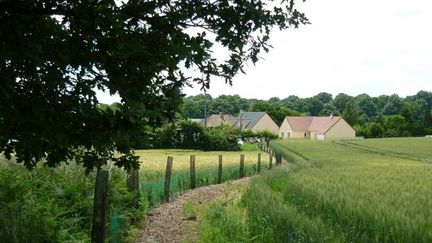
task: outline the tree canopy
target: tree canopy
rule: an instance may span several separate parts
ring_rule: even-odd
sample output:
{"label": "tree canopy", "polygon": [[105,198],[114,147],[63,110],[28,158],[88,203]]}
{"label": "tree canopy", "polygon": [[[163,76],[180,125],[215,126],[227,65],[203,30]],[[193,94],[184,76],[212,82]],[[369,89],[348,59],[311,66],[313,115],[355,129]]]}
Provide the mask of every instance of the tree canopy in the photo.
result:
{"label": "tree canopy", "polygon": [[[158,0],[130,0],[126,1],[104,0],[91,1],[75,0],[1,0],[0,8],[0,150],[8,158],[15,156],[16,160],[30,168],[43,161],[50,166],[75,158],[87,168],[99,167],[111,160],[117,165],[125,168],[138,167],[138,162],[131,149],[129,137],[138,129],[148,125],[155,126],[173,117],[182,100],[181,88],[192,83],[200,84],[204,89],[208,88],[212,77],[223,77],[228,84],[248,60],[255,64],[261,51],[268,51],[269,32],[274,28],[285,29],[307,23],[307,18],[294,8],[294,0],[278,2],[255,0],[162,1]],[[95,91],[98,89],[120,94],[121,99],[120,110],[99,109]],[[217,60],[212,51],[215,42],[227,52],[226,60]],[[197,76],[186,76],[183,69],[193,69],[198,71]]]}

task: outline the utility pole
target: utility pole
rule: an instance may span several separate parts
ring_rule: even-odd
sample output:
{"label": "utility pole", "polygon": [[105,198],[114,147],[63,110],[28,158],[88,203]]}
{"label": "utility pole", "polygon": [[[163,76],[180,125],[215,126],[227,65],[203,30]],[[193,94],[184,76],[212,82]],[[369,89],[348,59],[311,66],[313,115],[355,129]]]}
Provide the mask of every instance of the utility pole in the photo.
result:
{"label": "utility pole", "polygon": [[240,132],[242,129],[242,120],[243,112],[244,111],[240,110],[239,122],[240,126]]}
{"label": "utility pole", "polygon": [[204,93],[205,95],[205,101],[204,114],[205,118],[203,119],[205,120],[204,123],[206,129],[207,127],[207,98],[206,93]]}
{"label": "utility pole", "polygon": [[220,119],[221,123],[220,125],[222,126],[223,125],[224,117],[223,113],[221,112],[219,112],[219,114],[221,121]]}

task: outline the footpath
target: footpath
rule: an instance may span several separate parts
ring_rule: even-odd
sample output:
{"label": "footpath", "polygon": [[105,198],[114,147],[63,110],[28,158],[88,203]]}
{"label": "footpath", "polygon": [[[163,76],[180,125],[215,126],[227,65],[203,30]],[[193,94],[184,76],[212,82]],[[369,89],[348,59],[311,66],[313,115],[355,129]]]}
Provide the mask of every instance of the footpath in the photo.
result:
{"label": "footpath", "polygon": [[139,235],[137,242],[141,243],[172,242],[197,242],[199,239],[199,235],[198,228],[199,220],[197,215],[184,215],[184,207],[191,203],[200,205],[204,205],[214,200],[227,196],[227,191],[229,191],[229,187],[243,185],[249,183],[250,177],[240,179],[220,184],[207,186],[188,191],[174,199],[172,202],[162,204],[158,207],[150,210],[146,219],[144,229]]}

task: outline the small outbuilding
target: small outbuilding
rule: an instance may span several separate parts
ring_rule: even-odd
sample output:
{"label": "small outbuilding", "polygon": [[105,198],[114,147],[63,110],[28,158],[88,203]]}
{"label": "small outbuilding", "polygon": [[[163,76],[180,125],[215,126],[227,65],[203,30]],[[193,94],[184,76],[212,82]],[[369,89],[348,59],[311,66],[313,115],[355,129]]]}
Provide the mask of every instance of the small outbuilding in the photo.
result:
{"label": "small outbuilding", "polygon": [[316,117],[286,116],[279,129],[279,137],[283,139],[298,138],[310,139],[314,140],[337,139],[355,139],[355,131],[343,118],[338,116]]}

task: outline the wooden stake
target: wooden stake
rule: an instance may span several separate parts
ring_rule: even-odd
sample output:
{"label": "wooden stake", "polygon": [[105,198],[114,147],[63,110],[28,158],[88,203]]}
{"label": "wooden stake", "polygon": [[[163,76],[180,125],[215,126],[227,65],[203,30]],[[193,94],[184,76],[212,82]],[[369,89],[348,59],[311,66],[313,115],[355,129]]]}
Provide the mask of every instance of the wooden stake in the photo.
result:
{"label": "wooden stake", "polygon": [[259,174],[261,169],[261,153],[258,153],[257,169],[257,171],[258,175]]}
{"label": "wooden stake", "polygon": [[165,202],[169,202],[170,192],[170,186],[172,169],[173,157],[169,156],[168,156],[167,160],[165,177],[164,194],[164,198]]}
{"label": "wooden stake", "polygon": [[240,163],[239,174],[239,178],[243,178],[244,176],[244,154],[241,154],[240,157]]}
{"label": "wooden stake", "polygon": [[223,176],[222,172],[223,174],[222,168],[223,170],[222,159],[222,155],[219,155],[218,171],[218,184],[222,183],[222,174]]}
{"label": "wooden stake", "polygon": [[136,169],[132,168],[128,170],[127,184],[128,190],[128,191],[133,192],[131,191],[139,190],[139,169]]}
{"label": "wooden stake", "polygon": [[273,157],[271,153],[269,155],[269,169],[273,168],[272,167],[272,163]]}
{"label": "wooden stake", "polygon": [[91,236],[91,242],[96,243],[101,243],[105,242],[105,229],[106,217],[107,205],[108,183],[108,171],[104,170],[97,169],[96,180],[94,195],[93,214],[93,220]]}
{"label": "wooden stake", "polygon": [[190,158],[190,189],[195,189],[196,178],[195,173],[195,155],[191,155]]}
{"label": "wooden stake", "polygon": [[140,193],[139,188],[139,169],[136,169],[132,168],[127,171],[128,174],[127,181],[128,192],[133,192],[135,195],[135,201],[134,203],[136,208],[140,207],[139,206]]}

